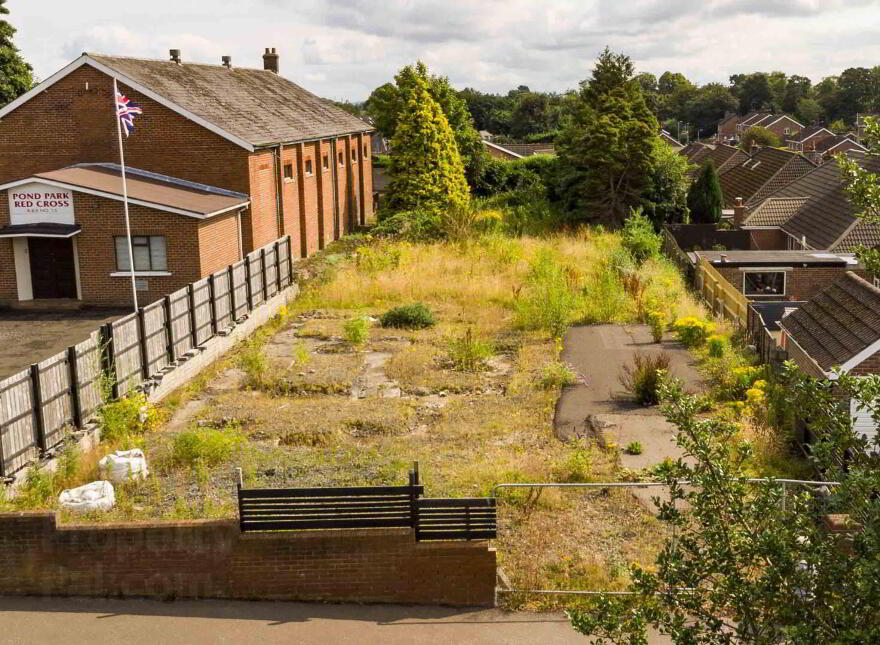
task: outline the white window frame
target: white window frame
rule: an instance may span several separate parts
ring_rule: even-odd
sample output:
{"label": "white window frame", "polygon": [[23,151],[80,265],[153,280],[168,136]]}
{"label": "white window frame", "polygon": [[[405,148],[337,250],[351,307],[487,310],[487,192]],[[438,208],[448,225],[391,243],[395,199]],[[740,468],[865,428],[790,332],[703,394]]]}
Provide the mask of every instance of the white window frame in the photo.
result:
{"label": "white window frame", "polygon": [[[110,275],[116,276],[119,275],[129,276],[133,271],[135,275],[171,275],[168,271],[168,252],[167,237],[163,235],[132,235],[132,250],[136,247],[146,246],[151,265],[147,268],[138,268],[134,266],[134,261],[130,257],[130,268],[125,268],[121,266],[118,240],[124,240],[127,238],[123,235],[113,235],[115,259],[116,261],[116,271]],[[163,239],[165,258],[165,267],[153,267],[153,239]],[[147,241],[146,245],[135,243],[135,240],[142,239],[144,237]],[[127,254],[128,247],[126,243],[123,248]]]}
{"label": "white window frame", "polygon": [[[743,269],[742,294],[747,297],[775,297],[779,296],[783,297],[787,295],[787,271],[783,269],[773,268],[769,268],[767,269],[756,268],[750,269]],[[759,274],[762,273],[781,273],[783,276],[783,284],[782,293],[767,294],[753,293],[747,293],[746,288],[748,274]]]}

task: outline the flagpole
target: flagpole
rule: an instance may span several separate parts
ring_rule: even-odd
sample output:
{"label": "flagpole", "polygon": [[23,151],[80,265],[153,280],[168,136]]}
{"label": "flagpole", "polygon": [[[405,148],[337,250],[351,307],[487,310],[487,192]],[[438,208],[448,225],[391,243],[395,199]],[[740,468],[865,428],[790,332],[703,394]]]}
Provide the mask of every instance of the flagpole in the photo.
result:
{"label": "flagpole", "polygon": [[123,196],[127,243],[129,259],[131,281],[134,311],[138,311],[138,305],[133,252],[130,223],[126,176],[121,125],[120,118],[118,112],[119,108],[117,99],[118,95],[117,79],[114,76],[113,83],[113,91],[114,112],[117,130],[120,159],[121,174],[123,187]]}

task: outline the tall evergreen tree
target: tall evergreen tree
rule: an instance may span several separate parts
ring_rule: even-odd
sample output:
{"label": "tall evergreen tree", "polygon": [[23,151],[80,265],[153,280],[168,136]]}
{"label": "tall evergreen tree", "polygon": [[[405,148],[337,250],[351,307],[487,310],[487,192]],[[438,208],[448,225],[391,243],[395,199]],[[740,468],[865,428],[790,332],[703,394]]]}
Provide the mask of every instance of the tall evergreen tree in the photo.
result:
{"label": "tall evergreen tree", "polygon": [[687,197],[687,205],[691,215],[691,222],[696,223],[706,223],[711,224],[720,221],[723,205],[723,197],[717,172],[713,161],[710,159],[703,167],[698,177],[691,187]]}
{"label": "tall evergreen tree", "polygon": [[[7,104],[30,89],[33,84],[32,68],[20,55],[12,40],[16,31],[8,21],[0,19],[0,106]],[[0,16],[9,14],[9,10],[4,6],[7,0],[0,0]]]}
{"label": "tall evergreen tree", "polygon": [[641,205],[643,194],[649,189],[654,165],[654,140],[659,129],[657,121],[646,105],[639,83],[634,78],[633,64],[627,56],[613,53],[607,48],[600,56],[589,80],[583,81],[571,118],[559,138],[557,147],[561,167],[560,192],[567,206],[578,219],[597,220],[612,224],[620,224],[633,207]]}
{"label": "tall evergreen tree", "polygon": [[424,76],[408,65],[398,76],[405,81],[399,82],[401,107],[392,143],[391,158],[389,169],[390,179],[387,202],[389,210],[393,212],[419,210],[442,213],[451,209],[466,209],[469,201],[469,192],[455,137],[442,108],[431,96]]}

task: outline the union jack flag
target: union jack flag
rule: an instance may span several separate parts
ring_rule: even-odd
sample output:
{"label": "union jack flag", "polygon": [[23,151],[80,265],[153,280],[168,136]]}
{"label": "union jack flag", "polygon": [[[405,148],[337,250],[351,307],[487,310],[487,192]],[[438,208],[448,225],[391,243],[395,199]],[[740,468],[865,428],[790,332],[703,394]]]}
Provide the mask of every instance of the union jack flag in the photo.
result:
{"label": "union jack flag", "polygon": [[125,133],[126,137],[134,130],[134,116],[143,114],[143,110],[136,104],[131,101],[117,90],[116,93],[116,99],[117,117],[119,118],[121,126]]}

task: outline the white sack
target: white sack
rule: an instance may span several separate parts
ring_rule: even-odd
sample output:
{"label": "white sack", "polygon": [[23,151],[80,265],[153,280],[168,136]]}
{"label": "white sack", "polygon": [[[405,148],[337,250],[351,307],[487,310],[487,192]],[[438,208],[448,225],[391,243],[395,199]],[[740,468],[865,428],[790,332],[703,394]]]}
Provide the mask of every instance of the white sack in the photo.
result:
{"label": "white sack", "polygon": [[113,485],[107,481],[98,481],[73,489],[65,490],[60,494],[59,501],[62,507],[78,512],[105,511],[112,509],[115,505],[115,495]]}
{"label": "white sack", "polygon": [[115,484],[123,483],[129,479],[143,479],[148,475],[147,463],[143,452],[139,449],[124,451],[118,451],[104,457],[99,463],[100,472],[103,477]]}

